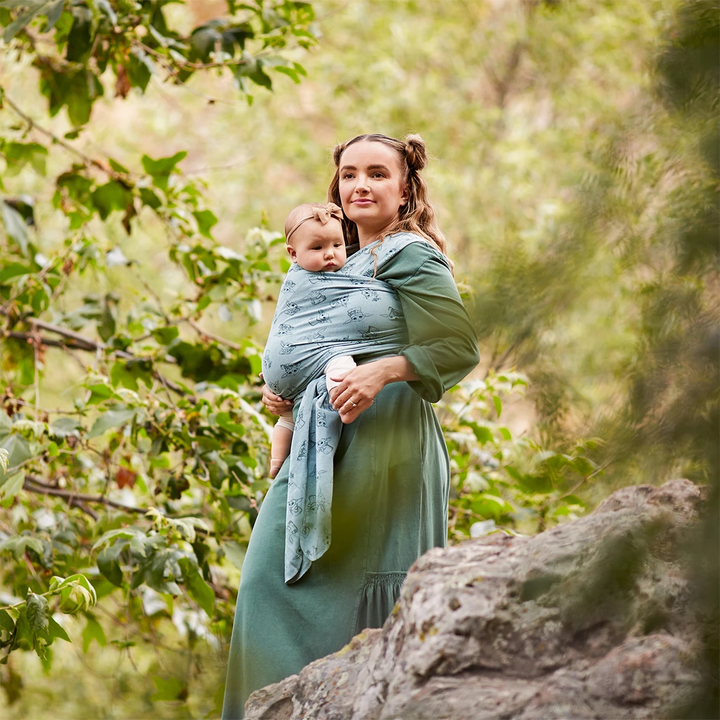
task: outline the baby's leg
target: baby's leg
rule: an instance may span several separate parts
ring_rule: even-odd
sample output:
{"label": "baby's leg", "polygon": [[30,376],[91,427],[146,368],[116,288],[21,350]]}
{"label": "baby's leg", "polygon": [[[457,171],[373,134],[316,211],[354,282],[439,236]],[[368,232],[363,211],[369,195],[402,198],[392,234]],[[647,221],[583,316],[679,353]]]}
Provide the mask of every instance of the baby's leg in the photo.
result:
{"label": "baby's leg", "polygon": [[[328,391],[340,384],[346,375],[357,366],[351,356],[337,356],[329,361],[325,369],[326,381],[326,386]],[[331,376],[340,379],[336,380],[331,379]]]}
{"label": "baby's leg", "polygon": [[274,478],[277,474],[283,463],[290,451],[294,426],[292,411],[282,414],[273,429],[272,437],[270,473],[270,478]]}

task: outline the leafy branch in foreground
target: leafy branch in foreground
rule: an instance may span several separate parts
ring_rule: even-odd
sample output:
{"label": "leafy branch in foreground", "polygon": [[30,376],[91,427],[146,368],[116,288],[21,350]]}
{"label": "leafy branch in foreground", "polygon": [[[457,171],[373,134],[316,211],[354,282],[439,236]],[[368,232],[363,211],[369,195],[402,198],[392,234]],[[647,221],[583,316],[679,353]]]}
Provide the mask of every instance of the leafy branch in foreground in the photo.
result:
{"label": "leafy branch in foreground", "polygon": [[79,128],[89,121],[93,103],[106,91],[100,77],[109,70],[114,74],[115,97],[126,97],[133,88],[144,93],[152,77],[179,84],[186,83],[197,71],[230,69],[237,86],[251,102],[250,83],[272,90],[273,83],[270,71],[278,72],[298,83],[305,72],[301,64],[281,53],[294,47],[308,48],[317,43],[313,9],[310,3],[289,0],[249,3],[228,2],[228,15],[195,27],[188,36],[181,34],[168,25],[163,10],[172,0],[108,0],[97,2],[74,0],[3,0],[0,4],[0,25],[4,26],[3,41],[14,45],[20,53],[30,52],[40,75],[40,89],[48,100],[51,118],[66,106],[71,123]]}
{"label": "leafy branch in foreground", "polygon": [[[270,426],[259,410],[260,347],[247,336],[231,340],[210,329],[215,322],[253,324],[261,319],[263,302],[281,274],[271,248],[283,237],[265,228],[252,229],[234,250],[219,244],[212,233],[219,220],[204,200],[205,184],[182,173],[183,150],[165,158],[140,153],[133,164],[87,152],[75,141],[91,117],[92,106],[112,83],[119,103],[133,88],[142,93],[152,78],[184,84],[197,72],[232,72],[239,89],[251,100],[249,82],[272,90],[271,70],[299,81],[305,70],[292,58],[315,43],[312,6],[302,2],[228,3],[228,15],[201,25],[185,37],[165,22],[166,0],[82,2],[3,1],[0,5],[7,61],[29,54],[50,117],[38,118],[0,86],[1,216],[5,242],[0,245],[0,349],[3,389],[0,399],[0,503],[6,511],[0,521],[0,567],[2,571],[0,642],[5,664],[14,650],[34,650],[49,671],[54,639],[70,640],[68,614],[81,622],[84,653],[94,640],[104,646],[115,634],[106,617],[125,635],[110,641],[127,653],[137,639],[165,648],[160,635],[168,623],[184,626],[188,653],[200,637],[214,648],[228,633],[234,608],[227,576],[237,576],[260,500],[268,485],[265,470]],[[159,277],[134,249],[140,234],[148,234],[164,256]],[[157,699],[187,699],[189,678],[155,678],[163,686]],[[65,380],[64,408],[42,405],[59,373]],[[51,118],[65,108],[73,128],[62,136]],[[52,191],[34,196],[27,178],[44,177]],[[38,217],[62,239],[50,243],[38,230]]]}
{"label": "leafy branch in foreground", "polygon": [[576,517],[586,511],[585,502],[575,493],[583,484],[604,471],[591,460],[599,440],[585,440],[578,442],[566,452],[545,448],[530,438],[515,434],[502,420],[504,404],[521,401],[529,383],[524,375],[514,372],[499,374],[490,371],[484,380],[465,381],[452,390],[440,406],[440,415],[451,459],[450,536],[458,540],[499,531],[531,533],[543,530],[552,524]]}

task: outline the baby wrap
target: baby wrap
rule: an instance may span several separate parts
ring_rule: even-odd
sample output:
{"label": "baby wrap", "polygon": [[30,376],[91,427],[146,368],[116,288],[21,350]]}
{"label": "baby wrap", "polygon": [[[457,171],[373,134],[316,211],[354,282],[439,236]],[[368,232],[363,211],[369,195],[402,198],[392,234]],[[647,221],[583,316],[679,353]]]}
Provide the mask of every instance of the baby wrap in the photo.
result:
{"label": "baby wrap", "polygon": [[407,344],[407,331],[399,299],[395,290],[385,283],[373,278],[376,258],[378,269],[391,257],[409,244],[421,240],[411,233],[398,233],[367,246],[350,257],[343,268],[335,272],[309,272],[293,263],[283,283],[263,359],[263,377],[268,386],[283,398],[294,400],[296,409],[295,424],[291,447],[286,518],[285,556],[285,583],[297,582],[327,550],[331,541],[331,508],[333,485],[333,462],[342,427],[340,417],[330,404],[324,373],[327,362],[339,355],[359,356],[365,361],[398,354]]}

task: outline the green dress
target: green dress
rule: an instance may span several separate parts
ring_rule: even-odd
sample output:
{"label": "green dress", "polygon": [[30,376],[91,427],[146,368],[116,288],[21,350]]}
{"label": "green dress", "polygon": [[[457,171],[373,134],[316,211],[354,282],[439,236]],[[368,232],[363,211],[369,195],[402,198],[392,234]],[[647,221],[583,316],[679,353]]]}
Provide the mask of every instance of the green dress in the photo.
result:
{"label": "green dress", "polygon": [[477,340],[453,279],[439,253],[427,242],[413,242],[380,268],[376,277],[397,289],[408,328],[409,344],[403,351],[420,380],[389,384],[376,396],[374,404],[349,425],[345,426],[335,455],[331,546],[298,583],[290,585],[284,583],[284,559],[288,462],[282,467],[262,503],[243,565],[228,662],[223,720],[242,719],[244,704],[251,692],[296,673],[310,662],[340,649],[365,627],[380,627],[392,610],[408,568],[423,552],[446,543],[450,462],[439,422],[430,403],[437,402],[445,391],[466,376],[479,363]]}

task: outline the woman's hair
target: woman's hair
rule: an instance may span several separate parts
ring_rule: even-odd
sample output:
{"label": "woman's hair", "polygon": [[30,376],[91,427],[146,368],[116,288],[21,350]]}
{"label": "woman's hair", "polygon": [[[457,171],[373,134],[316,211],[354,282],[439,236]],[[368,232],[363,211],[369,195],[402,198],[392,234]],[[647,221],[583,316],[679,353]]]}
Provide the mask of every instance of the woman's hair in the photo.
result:
{"label": "woman's hair", "polygon": [[[446,241],[437,223],[435,210],[428,200],[426,183],[419,174],[427,162],[425,143],[418,134],[408,134],[403,141],[380,134],[364,134],[336,146],[333,155],[336,171],[328,190],[328,200],[342,207],[339,190],[339,167],[342,154],[349,146],[359,142],[380,142],[394,149],[398,155],[400,167],[403,173],[408,195],[407,203],[399,208],[399,217],[396,223],[386,232],[386,236],[401,231],[413,232],[423,237],[446,255]],[[358,242],[357,225],[348,219],[343,212],[343,226],[347,244],[354,244]]]}

